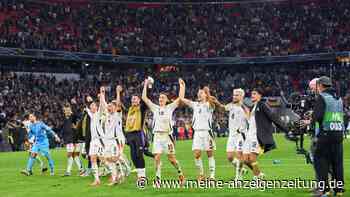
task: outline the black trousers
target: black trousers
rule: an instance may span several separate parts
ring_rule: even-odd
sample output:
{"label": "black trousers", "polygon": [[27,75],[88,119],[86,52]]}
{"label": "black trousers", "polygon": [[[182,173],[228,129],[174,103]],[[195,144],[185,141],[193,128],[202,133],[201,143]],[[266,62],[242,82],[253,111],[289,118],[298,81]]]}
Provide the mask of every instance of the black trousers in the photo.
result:
{"label": "black trousers", "polygon": [[132,161],[134,165],[137,169],[140,168],[145,168],[144,151],[145,139],[142,131],[135,131],[131,132],[127,132],[126,134],[127,142],[130,147],[130,153]]}
{"label": "black trousers", "polygon": [[[336,187],[333,188],[336,193],[344,191],[344,177],[343,154],[343,142],[341,137],[337,136],[338,137],[330,136],[322,136],[317,138],[315,145],[314,160],[314,165],[316,172],[317,178],[320,183],[326,187],[320,188],[326,192],[330,191],[331,187]],[[328,173],[330,172],[332,176],[332,185],[329,185],[328,178]],[[338,185],[336,184],[341,183]]]}

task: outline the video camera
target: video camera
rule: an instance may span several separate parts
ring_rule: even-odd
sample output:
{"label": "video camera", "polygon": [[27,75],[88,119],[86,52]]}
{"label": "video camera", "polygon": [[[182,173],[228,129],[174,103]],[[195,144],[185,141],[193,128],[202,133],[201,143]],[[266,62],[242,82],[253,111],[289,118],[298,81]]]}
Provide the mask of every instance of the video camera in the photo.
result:
{"label": "video camera", "polygon": [[308,125],[306,126],[302,124],[302,120],[311,120],[316,97],[317,96],[309,91],[308,90],[307,94],[302,95],[298,93],[293,93],[290,95],[287,107],[292,111],[295,116],[294,120],[290,121],[287,123],[290,129],[290,131],[286,136],[287,139],[296,142],[296,150],[297,154],[304,154],[307,163],[312,163],[310,155],[308,151],[304,149],[304,134],[312,134],[314,129],[312,125]]}
{"label": "video camera", "polygon": [[[284,97],[283,91],[280,92],[280,97],[265,97],[262,101],[266,103],[270,107],[274,114],[280,117],[280,118],[288,127],[289,132],[284,135],[287,139],[296,143],[296,153],[304,155],[307,163],[312,163],[310,155],[308,151],[304,149],[304,134],[311,133],[313,129],[309,126],[305,127],[302,124],[302,120],[311,120],[313,107],[316,99],[316,95],[308,91],[307,94],[303,95],[296,92],[291,94],[288,100]],[[253,105],[247,100],[244,101],[245,105],[249,106]]]}

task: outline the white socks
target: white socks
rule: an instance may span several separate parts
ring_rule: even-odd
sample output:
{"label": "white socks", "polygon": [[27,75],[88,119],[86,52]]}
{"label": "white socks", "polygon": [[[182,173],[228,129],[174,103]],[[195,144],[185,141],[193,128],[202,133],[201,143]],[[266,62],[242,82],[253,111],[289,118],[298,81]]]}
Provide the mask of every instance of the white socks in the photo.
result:
{"label": "white socks", "polygon": [[145,177],[146,177],[146,172],[145,168],[139,168],[135,169],[137,170],[137,176],[138,178]]}
{"label": "white socks", "polygon": [[73,157],[69,157],[67,161],[67,167],[66,171],[67,173],[71,173],[72,166],[74,161]]}
{"label": "white socks", "polygon": [[92,163],[92,169],[95,180],[96,181],[100,181],[99,176],[98,166],[97,163]]}
{"label": "white socks", "polygon": [[161,164],[157,165],[156,163],[156,177],[160,179],[161,179]]}
{"label": "white socks", "polygon": [[202,175],[204,175],[204,171],[202,159],[200,157],[199,159],[195,159],[195,164],[198,170],[199,170],[199,174]]}
{"label": "white socks", "polygon": [[209,162],[209,166],[210,178],[214,179],[215,177],[215,167],[216,169],[215,164],[215,160],[213,156],[208,158]]}
{"label": "white socks", "polygon": [[79,170],[82,170],[82,164],[79,156],[75,156],[77,157],[74,157],[74,160]]}
{"label": "white socks", "polygon": [[241,171],[242,167],[241,163],[238,159],[234,159],[233,163],[234,161],[235,171],[235,179],[238,180],[242,179],[242,173]]}
{"label": "white socks", "polygon": [[232,162],[232,163],[235,167],[237,164],[237,163],[241,162],[236,158],[234,158]]}
{"label": "white socks", "polygon": [[111,173],[113,181],[116,181],[117,175],[117,171],[116,164],[113,162],[108,162],[107,164],[109,168],[111,171]]}

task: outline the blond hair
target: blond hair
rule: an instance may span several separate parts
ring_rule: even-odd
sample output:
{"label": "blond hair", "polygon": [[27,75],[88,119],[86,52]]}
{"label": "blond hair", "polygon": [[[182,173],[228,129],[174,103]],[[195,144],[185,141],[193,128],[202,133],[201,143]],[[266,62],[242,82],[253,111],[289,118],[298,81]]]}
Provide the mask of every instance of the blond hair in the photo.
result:
{"label": "blond hair", "polygon": [[245,93],[243,89],[241,88],[237,88],[239,89],[234,89],[233,92],[234,94],[237,93],[241,95],[243,98],[245,95]]}

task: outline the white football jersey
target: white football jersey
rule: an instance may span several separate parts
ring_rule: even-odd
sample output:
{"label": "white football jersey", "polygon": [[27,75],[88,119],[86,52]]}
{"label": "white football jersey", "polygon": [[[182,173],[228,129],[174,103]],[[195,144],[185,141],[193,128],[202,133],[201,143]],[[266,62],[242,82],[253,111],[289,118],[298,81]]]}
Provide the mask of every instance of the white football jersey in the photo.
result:
{"label": "white football jersey", "polygon": [[30,128],[30,126],[31,122],[29,120],[25,120],[24,122],[23,120],[23,124],[27,132],[29,132]]}
{"label": "white football jersey", "polygon": [[248,116],[246,115],[242,105],[230,103],[225,106],[225,110],[228,111],[229,111],[229,121],[228,119],[229,125],[229,132],[230,136],[240,133],[245,133],[247,129],[248,125]]}
{"label": "white football jersey", "polygon": [[107,139],[115,139],[119,137],[122,132],[123,134],[122,127],[122,113],[120,112],[117,112],[113,113],[107,113],[107,116],[105,122],[105,136],[103,136]]}
{"label": "white football jersey", "polygon": [[193,110],[193,117],[192,126],[195,131],[208,131],[212,129],[212,128],[213,108],[211,108],[209,102],[203,102],[205,103],[199,102],[191,102],[190,106]]}
{"label": "white football jersey", "polygon": [[255,117],[256,107],[256,103],[251,111],[248,121],[248,126],[247,135],[245,136],[250,137],[256,137],[257,133],[257,130]]}
{"label": "white football jersey", "polygon": [[167,133],[172,134],[173,130],[172,123],[173,122],[172,119],[173,113],[175,110],[177,106],[177,104],[176,103],[172,103],[167,105],[163,107],[160,107],[160,106],[153,103],[152,103],[148,105],[153,114],[153,132],[156,133]]}
{"label": "white football jersey", "polygon": [[90,121],[91,139],[100,139],[104,137],[104,132],[102,126],[102,120],[100,111],[96,112],[97,113],[92,113],[88,108],[87,111],[89,115],[91,120]]}

